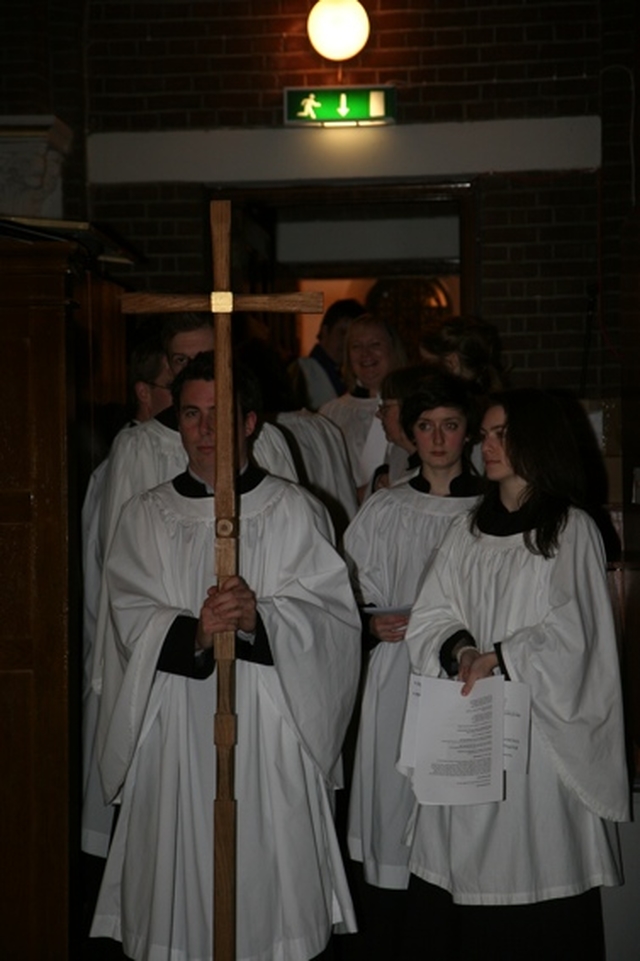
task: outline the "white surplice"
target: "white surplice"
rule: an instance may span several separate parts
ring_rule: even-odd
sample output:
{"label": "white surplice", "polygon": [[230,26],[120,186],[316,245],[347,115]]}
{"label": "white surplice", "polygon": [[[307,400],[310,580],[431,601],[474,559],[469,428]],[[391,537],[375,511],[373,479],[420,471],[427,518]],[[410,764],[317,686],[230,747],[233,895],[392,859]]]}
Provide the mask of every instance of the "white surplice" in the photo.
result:
{"label": "white surplice", "polygon": [[94,745],[99,703],[99,699],[92,683],[93,655],[97,624],[99,596],[102,577],[103,553],[99,529],[100,509],[106,474],[107,461],[103,460],[91,475],[83,503],[81,521],[83,584],[83,672],[82,695],[82,799],[81,822],[81,848],[85,853],[102,858],[106,857],[112,828],[113,808],[104,804],[95,755]]}
{"label": "white surplice", "polygon": [[[122,507],[130,497],[172,478],[185,469],[187,457],[178,431],[156,417],[142,424],[123,430],[116,436],[109,455],[101,513],[101,534],[103,545],[109,544]],[[265,423],[261,427],[253,444],[252,456],[257,464],[270,473],[288,480],[297,481],[297,473],[286,440],[278,429],[270,424]]]}
{"label": "white surplice", "polygon": [[355,486],[359,488],[366,484],[370,479],[374,469],[384,462],[387,447],[387,443],[381,423],[376,416],[379,404],[379,397],[357,397],[350,394],[346,394],[321,406],[320,413],[336,424],[342,431],[350,460]]}
{"label": "white surplice", "polygon": [[[102,647],[106,609],[100,601],[102,556],[113,534],[122,506],[133,495],[156,486],[180,473],[186,467],[187,457],[178,431],[154,418],[142,424],[135,424],[120,431],[114,440],[108,459],[101,464],[92,477],[83,506],[82,526],[83,531],[84,599],[83,622],[83,716],[82,720],[83,760],[82,850],[95,856],[106,857],[113,814],[112,809],[104,805],[99,788],[94,743],[101,684]],[[255,440],[254,455],[257,463],[270,473],[292,480],[298,480],[294,464],[284,436],[273,425],[265,424]]]}
{"label": "white surplice", "polygon": [[[359,619],[344,564],[330,543],[329,520],[322,505],[296,485],[266,476],[257,487],[240,497],[240,572],[255,592],[275,665],[236,662],[238,733],[235,762],[238,836],[237,957],[241,961],[302,961],[322,952],[334,923],[353,931],[353,913],[332,818],[332,789],[341,783],[341,744],[353,705],[359,670]],[[121,808],[91,934],[122,939],[125,952],[135,959],[184,961],[211,958],[214,756],[212,737],[216,679],[195,680],[154,670],[168,628],[179,613],[197,616],[213,576],[213,499],[183,497],[169,482],[128,502],[123,511],[105,567],[112,614],[105,652],[105,669],[98,742],[104,790],[108,799],[120,794]]]}
{"label": "white surplice", "polygon": [[[107,463],[100,509],[100,535],[103,551],[108,550],[123,505],[134,495],[150,489],[174,477],[186,469],[187,457],[179,432],[155,417],[142,424],[122,430],[114,440]],[[257,464],[265,470],[283,479],[297,481],[297,474],[291,453],[284,437],[277,427],[264,423],[253,445],[253,457]],[[97,695],[101,693],[104,633],[108,615],[107,603],[101,592],[98,608],[96,633],[92,666],[92,683]]]}
{"label": "white surplice", "polygon": [[498,641],[510,679],[530,685],[532,714],[529,774],[506,773],[506,799],[500,802],[463,806],[420,806],[417,811],[410,863],[412,873],[451,892],[457,903],[490,905],[521,904],[576,895],[596,886],[619,884],[621,878],[614,822],[628,819],[629,791],[625,759],[621,693],[617,650],[601,540],[594,523],[583,512],[571,510],[555,556],[548,560],[527,550],[522,533],[506,536],[470,533],[466,519],[454,522],[428,574],[412,612],[406,639],[413,669],[426,676],[441,676],[439,653],[442,643],[460,629],[469,630],[481,651],[490,651]]}
{"label": "white surplice", "polygon": [[[380,643],[370,652],[362,703],[349,807],[348,844],[350,856],[363,863],[365,880],[379,887],[401,889],[407,888],[410,875],[408,867],[409,851],[404,839],[414,800],[409,780],[396,770],[410,671],[409,659],[405,643]],[[364,604],[380,607],[410,607],[415,600],[424,571],[455,517],[469,510],[476,497],[438,497],[415,489],[406,482],[393,488],[380,490],[366,501],[345,533],[345,553]]]}
{"label": "white surplice", "polygon": [[344,438],[339,428],[327,418],[303,409],[279,413],[276,420],[278,426],[291,434],[302,462],[309,489],[325,503],[333,517],[336,518],[336,505],[341,505],[342,520],[350,521],[358,510],[357,497]]}

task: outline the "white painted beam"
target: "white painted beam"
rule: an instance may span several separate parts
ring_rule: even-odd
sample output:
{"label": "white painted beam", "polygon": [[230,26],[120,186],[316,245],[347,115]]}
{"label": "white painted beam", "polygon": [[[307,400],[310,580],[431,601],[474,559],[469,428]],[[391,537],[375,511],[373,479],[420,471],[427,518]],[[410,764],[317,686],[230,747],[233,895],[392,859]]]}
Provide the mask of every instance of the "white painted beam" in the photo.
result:
{"label": "white painted beam", "polygon": [[91,184],[166,182],[188,182],[237,184],[340,180],[347,179],[429,177],[448,178],[490,172],[542,171],[598,168],[601,163],[601,122],[597,116],[350,128],[285,128],[253,129],[224,128],[209,130],[93,134],[88,137],[88,176]]}

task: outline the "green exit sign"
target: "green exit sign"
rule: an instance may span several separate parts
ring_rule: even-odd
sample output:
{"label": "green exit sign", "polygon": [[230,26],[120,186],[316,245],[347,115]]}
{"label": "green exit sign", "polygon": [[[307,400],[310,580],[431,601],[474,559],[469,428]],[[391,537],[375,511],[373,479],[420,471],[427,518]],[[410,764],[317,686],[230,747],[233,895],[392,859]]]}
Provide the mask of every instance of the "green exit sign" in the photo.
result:
{"label": "green exit sign", "polygon": [[286,88],[284,92],[284,124],[310,126],[358,126],[395,123],[396,101],[395,88],[387,86],[375,87],[349,86],[332,88],[319,87],[309,88]]}

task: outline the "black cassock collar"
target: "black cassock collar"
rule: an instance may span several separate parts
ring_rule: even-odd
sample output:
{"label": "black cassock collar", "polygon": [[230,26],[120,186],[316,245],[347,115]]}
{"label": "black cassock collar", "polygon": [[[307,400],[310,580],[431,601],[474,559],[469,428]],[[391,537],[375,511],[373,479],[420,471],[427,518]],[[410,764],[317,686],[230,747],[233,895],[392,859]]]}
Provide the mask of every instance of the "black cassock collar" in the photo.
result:
{"label": "black cassock collar", "polygon": [[501,537],[519,534],[535,529],[535,520],[530,506],[526,503],[516,511],[509,512],[497,497],[489,504],[485,505],[485,510],[478,516],[477,525],[482,533]]}
{"label": "black cassock collar", "polygon": [[[175,491],[182,496],[193,498],[209,497],[214,495],[206,485],[187,470],[172,480]],[[256,488],[266,476],[266,472],[249,461],[245,470],[236,478],[238,494],[244,494]]]}
{"label": "black cassock collar", "polygon": [[[474,475],[469,472],[464,471],[450,481],[448,497],[467,497],[476,496],[481,492],[482,484],[481,478]],[[420,492],[426,493],[430,493],[431,486],[428,480],[419,473],[409,481],[409,485],[414,489]]]}

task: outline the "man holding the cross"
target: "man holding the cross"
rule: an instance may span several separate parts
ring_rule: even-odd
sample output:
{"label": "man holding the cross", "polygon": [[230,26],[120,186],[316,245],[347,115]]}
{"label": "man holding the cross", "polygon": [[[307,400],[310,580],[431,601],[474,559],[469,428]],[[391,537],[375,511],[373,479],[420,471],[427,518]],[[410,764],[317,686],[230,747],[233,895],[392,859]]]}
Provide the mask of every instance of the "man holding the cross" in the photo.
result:
{"label": "man holding the cross", "polygon": [[[108,459],[101,510],[100,533],[103,544],[108,546],[123,504],[134,494],[172,478],[185,464],[185,452],[179,438],[174,410],[168,396],[166,408],[140,427],[123,430],[115,440]],[[214,330],[210,314],[187,313],[168,315],[162,326],[162,335],[169,366],[173,377],[199,352],[213,350]],[[285,439],[277,428],[269,424],[262,424],[256,432],[253,454],[258,463],[266,470],[286,479],[297,480],[296,470]]]}
{"label": "man holding the cross", "polygon": [[217,590],[213,573],[214,511],[212,507],[215,459],[213,417],[215,393],[211,355],[200,355],[175,379],[173,393],[189,465],[182,475],[132,499],[123,510],[105,566],[112,622],[106,645],[99,742],[101,774],[107,800],[120,800],[120,811],[91,934],[122,940],[125,953],[134,959],[210,959],[212,933],[212,813],[215,783],[212,735],[215,700],[213,632],[235,631],[237,706],[236,788],[238,853],[236,957],[245,960],[305,961],[323,953],[334,924],[353,931],[353,914],[333,823],[331,793],[340,783],[340,748],[353,705],[359,669],[360,623],[343,563],[330,543],[330,524],[324,507],[298,486],[268,475],[247,461],[247,444],[256,423],[250,375],[237,371],[239,493],[239,573]]}

